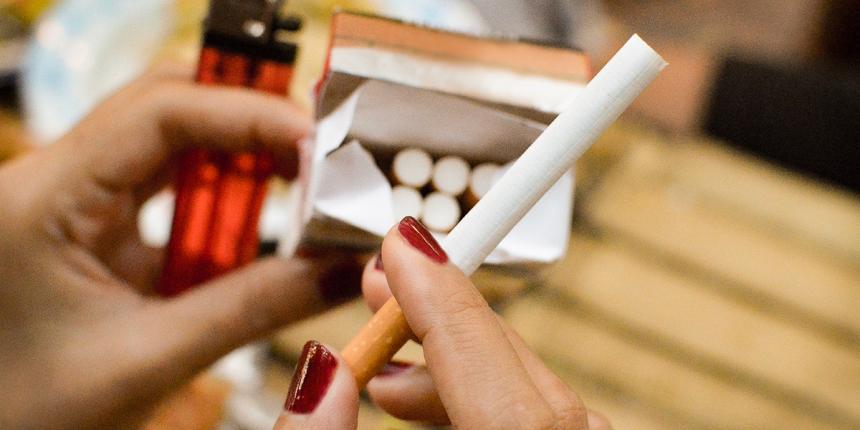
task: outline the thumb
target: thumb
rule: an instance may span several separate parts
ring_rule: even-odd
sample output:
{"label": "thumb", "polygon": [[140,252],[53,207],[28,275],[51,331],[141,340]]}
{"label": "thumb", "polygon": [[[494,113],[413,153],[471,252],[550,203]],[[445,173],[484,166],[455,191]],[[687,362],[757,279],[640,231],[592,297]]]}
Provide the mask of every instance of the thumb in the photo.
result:
{"label": "thumb", "polygon": [[283,412],[275,425],[274,430],[303,429],[315,430],[330,429],[357,429],[357,424],[359,395],[354,377],[340,356],[325,346],[315,341],[309,341],[305,346],[294,375]]}
{"label": "thumb", "polygon": [[148,334],[148,341],[153,349],[148,356],[151,361],[147,367],[158,372],[158,378],[178,380],[192,376],[225,354],[282,326],[315,314],[359,293],[362,267],[356,259],[344,257],[332,260],[323,260],[270,258],[253,264],[219,278],[174,299],[157,303],[145,312],[143,326]]}

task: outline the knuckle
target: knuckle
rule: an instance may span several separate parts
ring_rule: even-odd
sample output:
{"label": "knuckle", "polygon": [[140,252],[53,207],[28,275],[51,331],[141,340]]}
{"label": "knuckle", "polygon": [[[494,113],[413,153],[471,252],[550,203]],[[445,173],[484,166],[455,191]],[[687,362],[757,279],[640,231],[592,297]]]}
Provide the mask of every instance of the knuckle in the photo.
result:
{"label": "knuckle", "polygon": [[587,427],[587,411],[582,403],[575,399],[571,399],[554,406],[554,412],[553,412],[555,424],[554,430],[583,429]]}
{"label": "knuckle", "polygon": [[560,423],[554,412],[548,404],[542,401],[536,402],[522,399],[517,391],[510,391],[504,396],[496,399],[497,403],[492,417],[485,422],[491,423],[487,428],[500,429],[506,429],[513,428],[525,430],[555,430],[566,429],[570,427],[560,427]]}
{"label": "knuckle", "polygon": [[431,319],[431,323],[424,334],[428,335],[435,331],[455,342],[465,345],[470,345],[477,339],[473,339],[481,332],[481,328],[485,325],[484,321],[489,320],[492,316],[491,311],[483,299],[472,294],[457,292],[442,299],[435,307],[435,314]]}
{"label": "knuckle", "polygon": [[538,408],[538,409],[530,411],[527,416],[518,418],[519,424],[517,427],[529,430],[560,430],[562,429],[551,411],[550,411],[545,408]]}
{"label": "knuckle", "polygon": [[3,216],[0,222],[0,236],[10,242],[32,225],[40,204],[40,199],[45,199],[44,186],[40,186],[41,182],[37,181],[24,181],[19,178],[25,178],[29,170],[37,171],[34,154],[26,154],[18,158],[7,162],[0,171],[0,206]]}
{"label": "knuckle", "polygon": [[489,308],[486,302],[483,298],[471,291],[458,291],[443,299],[445,319],[452,321],[472,321],[478,318],[484,317]]}
{"label": "knuckle", "polygon": [[[588,428],[587,411],[582,403],[573,395],[569,400],[550,405],[549,404],[533,405],[512,404],[503,409],[514,412],[515,427],[530,430],[584,430]],[[508,428],[513,427],[509,425],[498,428]]]}
{"label": "knuckle", "polygon": [[598,412],[594,411],[589,411],[587,416],[588,428],[596,430],[611,430],[612,428],[611,422],[602,414]]}

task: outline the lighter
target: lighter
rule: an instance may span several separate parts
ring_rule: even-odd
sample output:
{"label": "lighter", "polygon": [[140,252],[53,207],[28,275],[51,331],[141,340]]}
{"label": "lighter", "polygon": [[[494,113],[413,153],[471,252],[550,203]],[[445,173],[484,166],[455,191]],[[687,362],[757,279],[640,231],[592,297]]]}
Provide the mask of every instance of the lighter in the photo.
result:
{"label": "lighter", "polygon": [[[156,289],[161,296],[174,296],[198,284],[249,262],[255,258],[259,242],[257,228],[268,181],[274,170],[274,157],[266,151],[233,153],[194,149],[181,154],[175,186],[176,198],[172,228],[162,275]],[[301,22],[296,18],[279,16],[284,0],[212,0],[206,25],[196,78],[201,84],[239,86],[276,94],[287,95],[297,51],[296,45],[286,40],[284,34],[300,30]]]}

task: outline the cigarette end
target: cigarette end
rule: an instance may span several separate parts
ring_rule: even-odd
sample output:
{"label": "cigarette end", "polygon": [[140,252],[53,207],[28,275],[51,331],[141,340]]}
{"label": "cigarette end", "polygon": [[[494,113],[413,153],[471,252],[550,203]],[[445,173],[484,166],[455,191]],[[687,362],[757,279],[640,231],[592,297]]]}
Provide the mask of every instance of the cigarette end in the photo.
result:
{"label": "cigarette end", "polygon": [[427,196],[425,200],[421,218],[422,223],[430,229],[437,232],[446,233],[450,231],[460,221],[461,215],[461,210],[459,204],[455,198],[447,194],[440,192],[434,192]]}
{"label": "cigarette end", "polygon": [[409,148],[399,152],[394,158],[392,164],[392,177],[396,184],[400,184],[419,189],[424,186],[430,181],[433,169],[433,161],[429,153],[421,149],[415,148]]}

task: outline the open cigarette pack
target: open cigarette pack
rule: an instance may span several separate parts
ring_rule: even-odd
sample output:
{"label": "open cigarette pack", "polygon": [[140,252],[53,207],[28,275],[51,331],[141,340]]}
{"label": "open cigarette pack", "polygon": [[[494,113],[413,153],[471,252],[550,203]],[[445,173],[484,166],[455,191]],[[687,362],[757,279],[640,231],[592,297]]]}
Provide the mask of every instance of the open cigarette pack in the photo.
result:
{"label": "open cigarette pack", "polygon": [[[280,240],[280,253],[291,254],[300,243],[371,250],[378,247],[384,234],[404,215],[412,215],[426,223],[440,239],[479,200],[482,192],[505,171],[505,166],[517,159],[587,82],[591,74],[589,59],[580,51],[517,40],[458,34],[373,16],[339,12],[333,17],[332,34],[325,73],[316,90],[317,130],[311,150],[305,154],[302,186],[293,194],[302,220]],[[564,176],[522,220],[486,260],[491,265],[534,267],[561,259],[567,247],[574,195],[572,172]]]}

